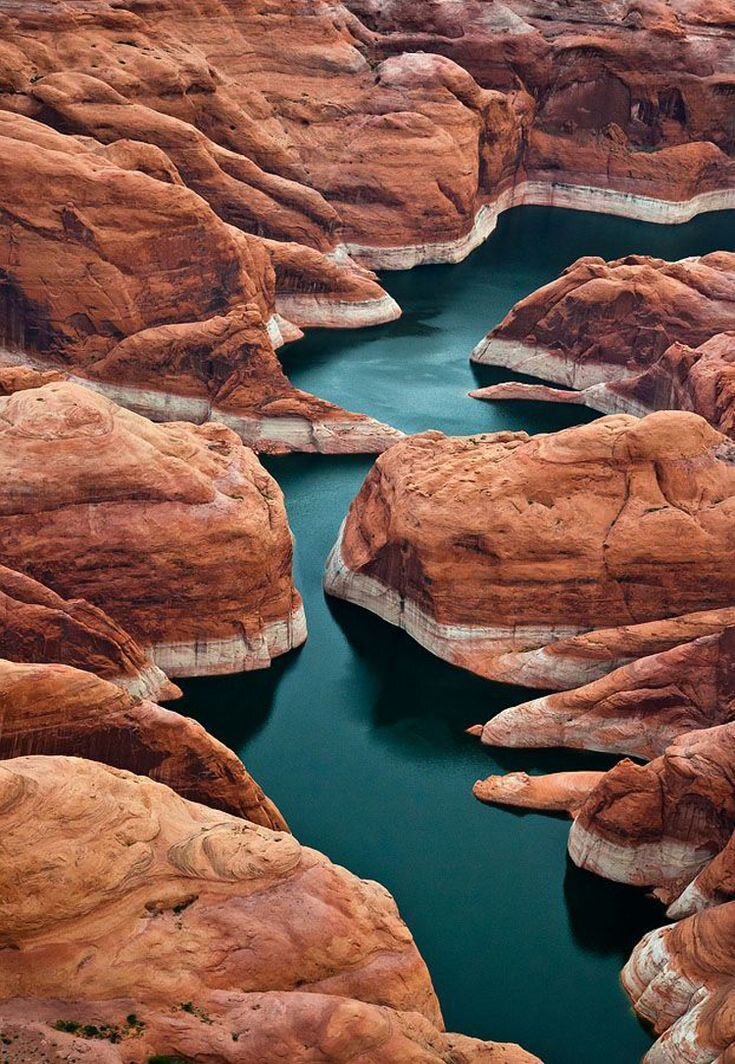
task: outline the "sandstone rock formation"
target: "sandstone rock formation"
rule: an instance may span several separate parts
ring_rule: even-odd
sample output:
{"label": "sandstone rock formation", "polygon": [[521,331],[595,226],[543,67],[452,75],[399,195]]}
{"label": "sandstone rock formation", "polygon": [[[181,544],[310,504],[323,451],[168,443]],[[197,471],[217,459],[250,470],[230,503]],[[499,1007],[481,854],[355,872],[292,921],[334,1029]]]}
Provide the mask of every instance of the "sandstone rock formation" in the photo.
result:
{"label": "sandstone rock formation", "polygon": [[119,685],[134,696],[165,699],[175,698],[180,692],[154,663],[150,651],[146,653],[130,635],[101,610],[82,599],[66,600],[26,575],[0,565],[0,658],[32,663],[63,663],[84,669]]}
{"label": "sandstone rock formation", "polygon": [[[580,808],[570,832],[569,851],[575,863],[614,880],[642,886],[655,886],[667,903],[676,900],[707,863],[727,846],[735,827],[735,789],[732,784],[735,755],[735,725],[729,724],[682,734],[661,756],[642,766],[625,759],[607,773]],[[684,902],[673,911],[680,914]]]}
{"label": "sandstone rock formation", "polygon": [[287,828],[278,810],[252,779],[234,753],[207,733],[197,722],[123,691],[110,683],[81,670],[63,665],[14,663],[0,660],[0,758],[13,758],[29,754],[66,754],[88,758],[145,775],[166,784],[185,797],[274,829]]}
{"label": "sandstone rock formation", "polygon": [[623,983],[636,1010],[661,1037],[645,1057],[646,1064],[673,1064],[685,1060],[727,1060],[733,1036],[731,1005],[735,973],[735,945],[732,932],[735,913],[735,723],[683,733],[658,757],[645,766],[625,760],[608,772],[565,772],[542,777],[515,773],[476,782],[474,794],[483,801],[543,810],[568,811],[574,819],[569,838],[569,854],[576,864],[613,880],[655,889],[655,894],[668,905],[668,916],[682,922],[653,931],[637,946],[623,972]]}
{"label": "sandstone rock formation", "polygon": [[476,782],[473,788],[474,795],[480,800],[487,803],[534,809],[539,811],[576,813],[602,779],[604,772],[568,771],[539,776],[531,776],[524,772],[514,772],[499,776],[492,776]]}
{"label": "sandstone rock formation", "polygon": [[683,644],[662,653],[644,657],[578,689],[545,696],[502,711],[475,732],[485,744],[512,747],[574,747],[653,758],[661,754],[676,737],[688,731],[735,721],[735,627],[728,627],[720,633]]}
{"label": "sandstone rock formation", "polygon": [[[396,445],[378,459],[354,501],[327,565],[325,585],[329,593],[364,606],[407,632],[438,655],[490,678],[526,682],[531,673],[540,681],[545,663],[528,659],[559,640],[593,639],[598,628],[623,657],[626,643],[682,642],[689,625],[702,623],[702,611],[729,611],[735,598],[730,557],[734,540],[735,454],[732,443],[693,413],[661,412],[640,420],[624,415],[609,416],[588,425],[530,438],[523,432],[459,438],[426,432]],[[547,654],[551,667],[566,688],[582,681],[574,670],[581,660],[582,679],[587,679],[584,650],[577,645],[569,655]],[[597,667],[615,667],[609,655],[597,658]]]}
{"label": "sandstone rock formation", "polygon": [[735,1031],[733,1027],[733,993],[735,985],[735,965],[733,961],[733,926],[735,919],[735,901],[699,913],[671,926],[663,927],[648,934],[635,949],[622,974],[623,984],[639,1014],[646,1019],[661,1036],[646,1057],[647,1064],[675,1064],[679,1061],[702,1060],[727,1062],[731,1057],[735,1043]]}
{"label": "sandstone rock formation", "polygon": [[510,382],[477,390],[469,394],[482,399],[529,399],[581,403],[604,412],[625,412],[641,415],[659,409],[682,409],[697,412],[727,436],[735,434],[735,255],[721,252],[672,263],[635,254],[609,264],[598,258],[582,258],[567,269],[560,278],[521,301],[472,353],[475,362],[504,366],[575,388],[571,391]]}
{"label": "sandstone rock formation", "polygon": [[291,1061],[352,1060],[357,1049],[376,1061],[532,1063],[535,1059],[512,1046],[501,1047],[442,1033],[441,1014],[426,969],[390,895],[376,883],[361,881],[289,836],[189,802],[153,781],[83,760],[60,757],[24,757],[0,765],[2,838],[15,860],[0,864],[3,949],[0,953],[0,1019],[9,1054],[21,1060],[42,1043],[56,1062],[96,1053],[99,1062],[149,1062],[152,1057],[180,1055],[186,1060],[241,1062],[274,1058],[276,1048]]}
{"label": "sandstone rock formation", "polygon": [[[37,0],[3,0],[1,107],[141,159],[160,181],[177,178],[204,197],[225,221],[261,238],[298,243],[328,254],[343,245],[370,264],[391,267],[460,259],[491,231],[500,210],[525,202],[589,208],[660,221],[681,221],[700,211],[733,205],[733,136],[730,109],[733,29],[728,11],[677,1],[555,4],[526,0],[491,5],[475,0],[454,3],[299,0],[264,5],[230,0],[168,0],[154,5],[125,0],[84,5]],[[374,288],[364,307],[345,310],[374,320],[390,311]]]}
{"label": "sandstone rock formation", "polygon": [[208,995],[206,1011],[186,1001],[171,1009],[140,1006],[135,999],[117,999],[111,1002],[0,1000],[0,1027],[8,1041],[7,1064],[24,1064],[43,1047],[44,1059],[55,1064],[69,1064],[93,1048],[95,1064],[144,1064],[179,1061],[189,1064],[242,1064],[283,1060],[300,1064],[315,1064],[326,1059],[335,1064],[349,1064],[357,1051],[376,1064],[448,1064],[540,1064],[537,1059],[514,1045],[484,1042],[438,1031],[432,1022],[416,1012],[406,1012],[333,994],[273,991],[238,994],[215,989]]}
{"label": "sandstone rock formation", "polygon": [[[160,149],[123,138],[106,147],[86,139],[62,135],[29,118],[0,111],[2,237],[0,245],[0,354],[4,376],[19,363],[28,362],[42,370],[51,365],[84,380],[124,404],[155,418],[226,422],[258,450],[379,450],[400,435],[366,417],[350,414],[290,386],[272,349],[288,324],[275,313],[276,278],[280,278],[290,314],[300,307],[309,323],[329,314],[329,292],[338,292],[354,324],[367,322],[359,308],[386,299],[372,277],[344,260],[327,262],[319,251],[289,245],[272,255],[265,243],[221,221],[201,198],[184,186],[175,169],[162,180]],[[315,275],[320,283],[309,307],[289,293],[304,280],[307,290]]]}
{"label": "sandstone rock formation", "polygon": [[63,597],[83,598],[106,612],[170,675],[196,675],[262,667],[306,638],[303,608],[291,577],[292,542],[280,489],[233,432],[221,425],[155,424],[82,387],[61,381],[0,398],[0,538],[5,562]]}

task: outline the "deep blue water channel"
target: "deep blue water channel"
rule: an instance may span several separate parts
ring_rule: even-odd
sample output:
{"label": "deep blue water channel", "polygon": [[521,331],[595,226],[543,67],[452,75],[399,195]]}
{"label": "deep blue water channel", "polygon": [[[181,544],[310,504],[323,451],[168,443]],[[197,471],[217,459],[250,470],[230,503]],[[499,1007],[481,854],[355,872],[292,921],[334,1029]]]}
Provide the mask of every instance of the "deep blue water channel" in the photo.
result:
{"label": "deep blue water channel", "polygon": [[[280,807],[297,837],[363,877],[380,880],[393,893],[431,971],[449,1029],[487,1038],[519,1042],[551,1064],[633,1064],[651,1043],[619,988],[618,971],[643,931],[664,921],[661,909],[638,892],[603,881],[569,866],[565,851],[568,823],[558,818],[481,806],[470,793],[474,780],[497,771],[606,767],[613,762],[603,756],[561,751],[491,751],[464,734],[463,728],[529,696],[528,692],[482,680],[430,656],[402,633],[354,606],[325,600],[321,585],[323,563],[346,511],[373,459],[367,457],[287,456],[266,462],[283,488],[296,543],[295,574],[306,604],[309,642],[262,673],[185,682],[186,697],[175,708],[193,716],[239,753],[253,775]],[[553,278],[581,254],[613,258],[637,251],[672,259],[719,249],[735,250],[735,215],[708,214],[684,226],[665,227],[570,211],[524,207],[505,214],[490,240],[461,265],[385,274],[381,281],[405,310],[400,322],[362,331],[315,331],[281,353],[288,373],[297,386],[411,432],[434,428],[456,435],[510,428],[544,432],[595,417],[581,408],[528,403],[487,404],[467,398],[469,388],[509,377],[509,373],[468,365],[471,347],[522,297]]]}

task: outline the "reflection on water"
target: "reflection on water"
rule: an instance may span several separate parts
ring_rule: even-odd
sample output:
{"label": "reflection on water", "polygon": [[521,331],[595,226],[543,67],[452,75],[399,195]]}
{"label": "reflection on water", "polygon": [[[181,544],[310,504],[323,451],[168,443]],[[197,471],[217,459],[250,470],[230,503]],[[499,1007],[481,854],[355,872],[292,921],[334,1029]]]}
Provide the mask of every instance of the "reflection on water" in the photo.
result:
{"label": "reflection on water", "polygon": [[[305,647],[258,674],[184,682],[186,698],[178,705],[239,752],[250,770],[282,810],[297,836],[363,876],[380,880],[393,892],[432,972],[449,1028],[484,1037],[521,1042],[550,1064],[632,1064],[650,1043],[618,985],[619,968],[641,933],[663,920],[662,910],[639,892],[606,882],[566,865],[566,819],[482,806],[470,793],[477,777],[521,768],[535,772],[608,767],[612,758],[579,752],[490,750],[464,734],[464,728],[530,696],[527,691],[481,680],[430,656],[404,634],[351,605],[325,600],[321,586],[323,564],[347,509],[372,461],[369,457],[288,456],[266,462],[283,488],[296,541],[295,574],[305,600],[310,635]],[[519,298],[546,282],[582,253],[616,257],[634,250],[674,258],[735,245],[731,216],[705,216],[686,226],[666,228],[578,213],[529,208],[503,215],[496,235],[464,264],[384,276],[384,283],[406,311],[401,322],[353,333],[316,331],[285,350],[284,361],[295,384],[408,431],[438,428],[449,433],[519,429],[547,431],[596,416],[580,408],[528,403],[490,404],[467,399],[467,390],[509,374],[467,364],[470,350]]]}

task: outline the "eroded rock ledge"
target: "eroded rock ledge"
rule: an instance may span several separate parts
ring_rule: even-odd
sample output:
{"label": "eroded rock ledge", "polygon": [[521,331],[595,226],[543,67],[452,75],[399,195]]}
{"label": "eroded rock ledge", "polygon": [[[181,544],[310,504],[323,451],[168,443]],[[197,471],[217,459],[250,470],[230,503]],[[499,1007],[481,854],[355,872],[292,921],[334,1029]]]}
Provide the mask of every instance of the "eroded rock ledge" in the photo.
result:
{"label": "eroded rock ledge", "polygon": [[177,697],[180,692],[154,663],[150,650],[146,652],[124,629],[101,610],[82,599],[67,600],[23,573],[0,566],[0,657],[17,662],[40,663],[60,662],[86,670],[115,683],[133,696],[164,700]]}
{"label": "eroded rock ledge", "polygon": [[[277,312],[277,277],[303,278],[308,297],[288,297],[287,312],[295,316],[299,298],[307,323],[359,325],[392,318],[399,312],[368,272],[356,266],[345,256],[333,261],[314,249],[260,240],[221,220],[203,199],[184,185],[176,172],[161,179],[162,152],[148,143],[120,140],[107,147],[85,138],[63,135],[36,121],[0,110],[2,240],[0,244],[0,365],[8,386],[28,384],[10,377],[35,369],[37,383],[51,367],[156,420],[223,421],[259,451],[378,451],[401,436],[396,431],[293,388],[283,372],[273,348],[300,333]],[[332,292],[346,309],[346,321],[340,321],[335,305],[329,312],[325,292]]]}
{"label": "eroded rock ledge", "polygon": [[434,654],[487,677],[548,687],[571,687],[588,679],[591,664],[600,675],[628,658],[691,639],[691,629],[722,630],[722,610],[730,610],[735,597],[730,559],[735,533],[731,514],[735,489],[734,445],[694,413],[661,412],[640,420],[626,415],[612,415],[588,425],[536,437],[514,432],[454,439],[430,432],[407,439],[379,457],[354,501],[326,567],[326,591],[364,607],[404,629]]}
{"label": "eroded rock ledge", "polygon": [[624,412],[640,415],[659,409],[682,409],[697,412],[727,436],[735,436],[735,255],[723,251],[675,262],[634,255],[609,263],[599,258],[582,258],[568,268],[560,278],[519,302],[476,348],[471,358],[478,363],[502,366],[566,386],[566,390],[512,382],[477,390],[469,394],[481,399],[539,399],[547,401],[581,403],[604,412]]}
{"label": "eroded rock ledge", "polygon": [[177,676],[211,674],[268,666],[272,658],[302,643],[306,635],[303,607],[292,580],[292,542],[281,491],[254,455],[232,431],[221,425],[155,424],[78,385],[56,382],[0,398],[0,533],[6,563],[66,598],[85,598],[124,628],[167,674]]}
{"label": "eroded rock ledge", "polygon": [[709,636],[640,660],[574,692],[555,695],[505,712],[475,731],[485,742],[525,746],[559,744],[630,753],[653,759],[645,765],[623,760],[608,772],[569,772],[537,777],[518,772],[477,781],[473,792],[482,801],[542,810],[568,811],[574,820],[567,847],[575,864],[618,882],[649,888],[667,905],[667,916],[681,922],[649,932],[635,949],[622,974],[623,984],[640,1016],[650,1023],[659,1038],[645,1058],[647,1064],[677,1064],[682,1060],[725,1061],[735,1043],[730,1010],[735,979],[735,785],[735,627],[726,627],[719,636]]}
{"label": "eroded rock ledge", "polygon": [[518,0],[491,6],[471,0],[452,5],[299,0],[261,5],[231,0],[168,0],[154,5],[133,0],[0,0],[0,207],[0,349],[0,363],[20,357],[91,380],[118,401],[158,419],[225,420],[247,442],[262,451],[379,452],[398,438],[395,430],[298,391],[285,380],[273,348],[311,325],[352,327],[391,321],[400,311],[366,267],[405,268],[424,262],[457,262],[491,233],[500,211],[529,202],[574,207],[669,223],[735,204],[730,106],[733,28],[727,12],[689,3],[552,5]]}
{"label": "eroded rock ledge", "polygon": [[267,798],[232,751],[208,734],[197,722],[131,694],[98,677],[63,664],[24,664],[0,660],[0,758],[13,758],[31,754],[64,754],[82,757],[151,777],[191,800],[274,829],[287,830],[285,821],[272,801]]}
{"label": "eroded rock ledge", "polygon": [[361,881],[289,836],[187,801],[153,781],[77,758],[24,757],[0,764],[0,816],[3,840],[15,859],[0,865],[3,949],[0,953],[0,1020],[18,1060],[43,1045],[57,1063],[100,1049],[95,1059],[109,1064],[178,1055],[199,1064],[216,1059],[239,1064],[280,1055],[292,1061],[353,1060],[356,1048],[374,1061],[539,1063],[520,1049],[444,1034],[440,1010],[425,966],[389,894],[376,883]]}

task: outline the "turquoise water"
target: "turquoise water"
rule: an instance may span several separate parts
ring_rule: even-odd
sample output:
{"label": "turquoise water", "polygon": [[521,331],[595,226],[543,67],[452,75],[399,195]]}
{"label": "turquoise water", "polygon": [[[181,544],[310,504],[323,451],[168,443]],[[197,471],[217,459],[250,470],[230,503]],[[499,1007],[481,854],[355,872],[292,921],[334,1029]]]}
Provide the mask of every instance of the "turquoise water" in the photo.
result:
{"label": "turquoise water", "polygon": [[[434,658],[398,631],[355,607],[325,599],[321,587],[322,567],[344,514],[372,461],[366,457],[288,456],[267,461],[283,488],[296,541],[295,574],[305,601],[310,636],[306,645],[262,673],[187,682],[177,709],[196,717],[237,752],[284,813],[297,836],[362,876],[379,880],[392,891],[432,972],[449,1029],[483,1037],[520,1042],[551,1064],[632,1064],[651,1042],[632,1013],[618,983],[619,969],[642,932],[662,921],[662,910],[639,892],[608,883],[571,867],[564,852],[569,824],[561,818],[484,807],[470,794],[473,781],[496,771],[607,767],[613,759],[566,751],[488,751],[462,729],[528,696],[528,692],[478,679]],[[487,404],[466,398],[470,387],[508,377],[507,372],[469,367],[468,352],[517,300],[551,279],[581,254],[615,257],[635,251],[673,259],[735,245],[735,222],[731,214],[707,215],[685,226],[667,228],[575,212],[526,207],[506,214],[488,243],[463,264],[384,275],[383,283],[405,310],[400,322],[366,331],[315,332],[286,350],[282,359],[294,384],[411,432],[435,427],[451,434],[511,428],[545,431],[594,417],[580,408],[527,403]]]}

